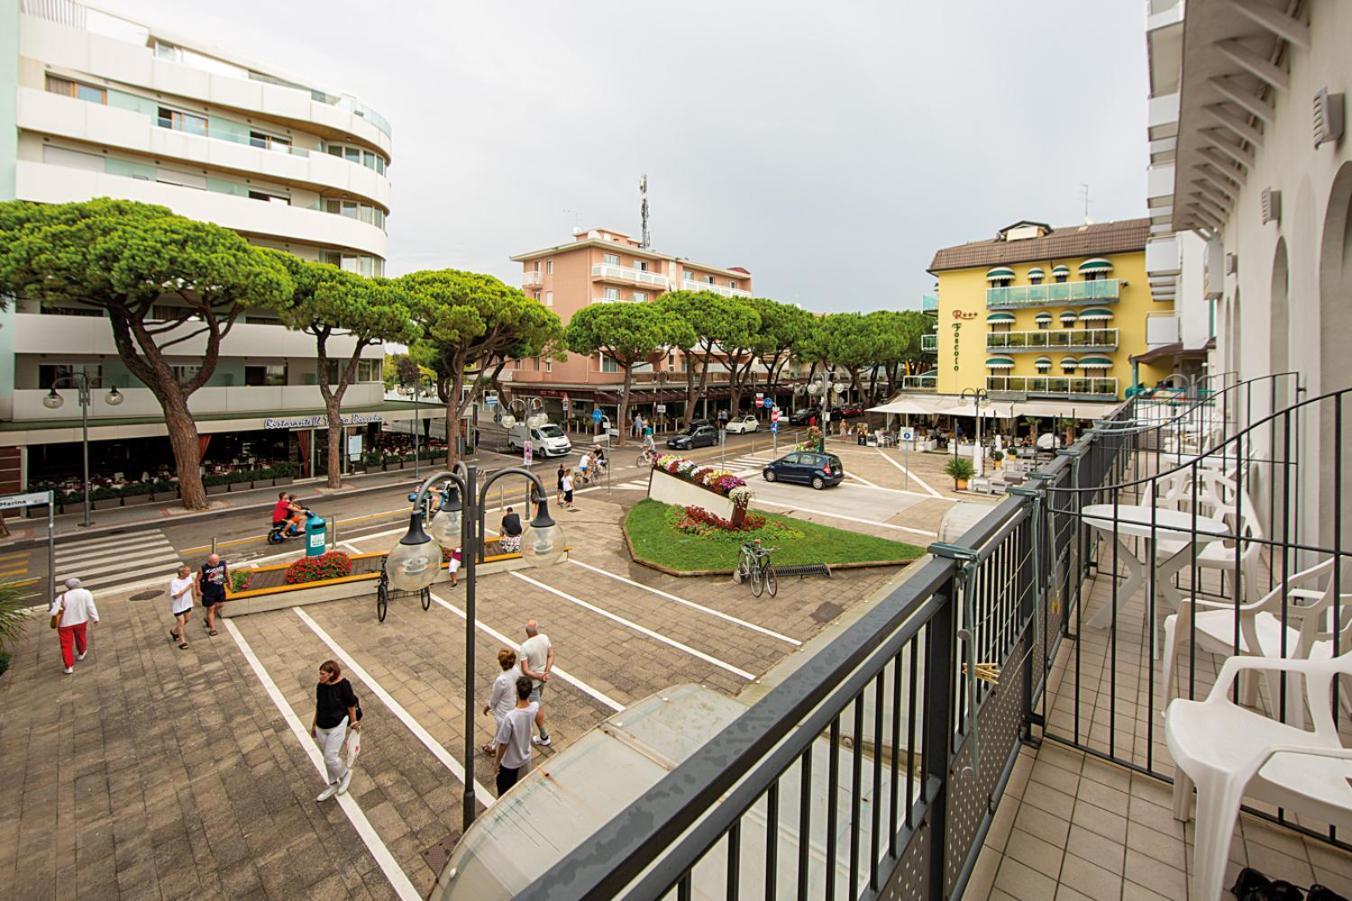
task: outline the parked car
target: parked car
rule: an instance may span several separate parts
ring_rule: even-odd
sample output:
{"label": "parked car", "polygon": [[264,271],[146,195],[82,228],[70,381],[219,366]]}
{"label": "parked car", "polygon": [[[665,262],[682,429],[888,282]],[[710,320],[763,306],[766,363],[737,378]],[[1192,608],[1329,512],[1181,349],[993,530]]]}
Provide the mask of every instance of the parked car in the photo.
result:
{"label": "parked car", "polygon": [[844,471],[840,458],[834,455],[814,452],[797,451],[788,454],[766,465],[763,471],[763,478],[770,482],[780,481],[807,484],[818,490],[839,484],[844,479]]}
{"label": "parked car", "polygon": [[698,447],[713,446],[718,445],[718,431],[715,426],[706,423],[699,425],[693,425],[682,432],[669,438],[666,443],[668,448],[678,450],[685,450]]}
{"label": "parked car", "polygon": [[841,406],[835,411],[841,416],[845,418],[851,418],[864,415],[865,410],[862,406],[855,404],[847,404]]}
{"label": "parked car", "polygon": [[528,427],[524,422],[518,422],[508,431],[507,444],[512,451],[521,451],[528,439],[531,443],[533,456],[546,457],[564,456],[572,451],[571,443],[561,427],[553,423],[546,423],[534,428],[529,428],[529,440],[527,437]]}
{"label": "parked car", "polygon": [[739,434],[743,433],[754,432],[759,429],[759,422],[753,415],[747,414],[743,414],[729,420],[725,429],[731,434]]}
{"label": "parked car", "polygon": [[802,408],[792,411],[788,418],[791,425],[803,425],[808,424],[812,417],[817,415],[818,411],[811,408]]}

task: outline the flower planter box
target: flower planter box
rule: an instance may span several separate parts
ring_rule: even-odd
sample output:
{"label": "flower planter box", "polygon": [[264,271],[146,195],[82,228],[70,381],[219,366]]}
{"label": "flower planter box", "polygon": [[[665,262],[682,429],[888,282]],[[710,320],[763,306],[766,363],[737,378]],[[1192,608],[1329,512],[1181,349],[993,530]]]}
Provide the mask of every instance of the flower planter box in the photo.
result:
{"label": "flower planter box", "polygon": [[144,505],[152,502],[152,497],[147,493],[139,494],[123,495],[123,506]]}
{"label": "flower planter box", "polygon": [[651,499],[684,507],[689,506],[698,506],[724,519],[733,520],[736,507],[730,499],[713,491],[654,468],[651,473],[648,495]]}

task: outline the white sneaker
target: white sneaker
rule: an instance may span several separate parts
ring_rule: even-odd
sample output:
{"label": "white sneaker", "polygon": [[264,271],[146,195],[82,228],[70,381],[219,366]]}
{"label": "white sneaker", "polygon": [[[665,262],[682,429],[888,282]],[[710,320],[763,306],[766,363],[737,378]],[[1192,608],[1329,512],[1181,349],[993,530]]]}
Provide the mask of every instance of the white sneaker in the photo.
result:
{"label": "white sneaker", "polygon": [[73,674],[74,670],[72,669],[74,668],[69,666],[64,668],[64,673],[67,674]]}
{"label": "white sneaker", "polygon": [[346,793],[350,784],[352,776],[352,770],[348,769],[338,784],[337,794],[342,794]]}
{"label": "white sneaker", "polygon": [[83,661],[87,655],[87,651],[79,653],[76,657],[76,661]]}
{"label": "white sneaker", "polygon": [[321,802],[331,799],[339,790],[340,783],[331,783],[317,796],[316,801]]}
{"label": "white sneaker", "polygon": [[532,744],[542,747],[548,747],[552,746],[552,738],[541,738],[537,736],[532,738]]}

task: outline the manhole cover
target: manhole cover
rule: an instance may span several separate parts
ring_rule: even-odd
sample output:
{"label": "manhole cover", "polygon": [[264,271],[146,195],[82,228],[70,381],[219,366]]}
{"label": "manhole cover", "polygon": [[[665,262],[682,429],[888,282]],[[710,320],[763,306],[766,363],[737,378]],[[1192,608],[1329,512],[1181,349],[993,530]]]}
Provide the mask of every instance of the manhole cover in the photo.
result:
{"label": "manhole cover", "polygon": [[461,837],[461,832],[452,832],[433,845],[423,850],[421,854],[426,863],[433,872],[439,875],[449,860],[453,849]]}
{"label": "manhole cover", "polygon": [[813,612],[811,617],[821,623],[826,623],[833,620],[843,612],[843,608],[835,603],[828,602],[820,604]]}
{"label": "manhole cover", "polygon": [[129,600],[134,601],[142,601],[151,600],[160,597],[162,592],[158,590],[147,590],[131,595]]}

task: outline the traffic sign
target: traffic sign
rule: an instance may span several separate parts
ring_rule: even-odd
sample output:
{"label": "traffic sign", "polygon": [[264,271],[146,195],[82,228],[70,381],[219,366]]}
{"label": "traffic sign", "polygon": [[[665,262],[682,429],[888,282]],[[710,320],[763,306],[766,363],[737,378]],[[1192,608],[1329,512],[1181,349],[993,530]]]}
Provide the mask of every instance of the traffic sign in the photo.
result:
{"label": "traffic sign", "polygon": [[907,427],[899,429],[898,439],[899,441],[909,443],[914,441],[915,437],[914,429],[912,428]]}
{"label": "traffic sign", "polygon": [[53,491],[41,491],[19,494],[8,495],[0,497],[0,510],[23,508],[30,506],[43,505],[51,503],[53,499]]}
{"label": "traffic sign", "polygon": [[773,433],[777,433],[778,429],[778,421],[774,420],[771,424],[770,431]]}
{"label": "traffic sign", "polygon": [[523,463],[528,466],[532,464],[533,460],[533,442],[528,439],[523,445]]}
{"label": "traffic sign", "polygon": [[665,404],[656,404],[655,409],[656,413],[664,413],[668,410]]}
{"label": "traffic sign", "polygon": [[771,419],[772,423],[777,423],[780,418],[780,410],[776,407],[772,409],[771,415]]}
{"label": "traffic sign", "polygon": [[603,417],[602,411],[598,408],[593,408],[591,419],[596,423],[600,423]]}

